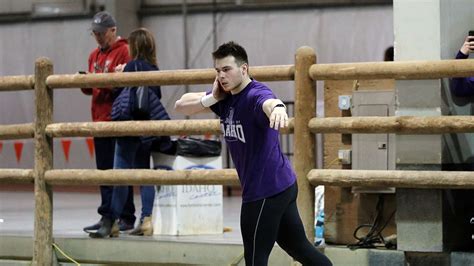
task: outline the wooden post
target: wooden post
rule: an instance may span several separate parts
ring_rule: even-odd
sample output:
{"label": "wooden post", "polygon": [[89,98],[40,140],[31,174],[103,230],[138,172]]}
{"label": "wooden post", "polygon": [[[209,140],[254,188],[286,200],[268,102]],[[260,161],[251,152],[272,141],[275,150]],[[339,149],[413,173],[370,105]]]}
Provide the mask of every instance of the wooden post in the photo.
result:
{"label": "wooden post", "polygon": [[52,169],[53,165],[53,145],[52,138],[46,135],[46,126],[52,122],[53,110],[53,91],[46,86],[46,78],[53,73],[53,66],[51,61],[46,58],[38,58],[35,63],[35,105],[36,109],[35,128],[35,155],[34,159],[35,199],[34,241],[33,265],[53,265],[52,234],[52,205],[53,201],[52,196],[52,190],[50,186],[46,184],[44,177],[46,171]]}
{"label": "wooden post", "polygon": [[307,236],[310,241],[314,242],[314,207],[315,209],[314,200],[315,196],[314,188],[309,182],[307,175],[310,170],[315,168],[316,164],[315,151],[315,137],[310,131],[308,125],[309,120],[316,116],[316,87],[315,82],[309,77],[309,68],[316,63],[316,56],[313,49],[305,46],[298,49],[296,53],[295,64],[295,104],[294,127],[294,166],[298,182],[298,188],[299,192],[297,202],[299,210],[305,229]]}

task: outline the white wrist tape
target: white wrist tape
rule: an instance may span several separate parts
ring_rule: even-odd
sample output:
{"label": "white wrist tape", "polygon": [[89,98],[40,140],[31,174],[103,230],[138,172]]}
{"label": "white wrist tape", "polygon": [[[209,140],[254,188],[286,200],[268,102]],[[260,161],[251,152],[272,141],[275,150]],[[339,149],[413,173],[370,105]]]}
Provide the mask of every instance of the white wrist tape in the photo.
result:
{"label": "white wrist tape", "polygon": [[286,110],[286,105],[282,104],[284,103],[278,103],[280,104],[276,104],[272,109],[272,113],[273,112],[275,108],[280,107],[281,107],[285,108],[285,112]]}
{"label": "white wrist tape", "polygon": [[207,107],[206,108],[211,106],[218,102],[218,100],[214,98],[213,94],[211,93],[212,94],[208,94],[200,98],[202,99],[200,100],[203,107]]}
{"label": "white wrist tape", "polygon": [[275,108],[280,107],[284,107],[286,112],[287,107],[286,109],[286,106],[281,100],[277,99],[276,101],[277,105],[276,103],[271,110],[273,112]]}

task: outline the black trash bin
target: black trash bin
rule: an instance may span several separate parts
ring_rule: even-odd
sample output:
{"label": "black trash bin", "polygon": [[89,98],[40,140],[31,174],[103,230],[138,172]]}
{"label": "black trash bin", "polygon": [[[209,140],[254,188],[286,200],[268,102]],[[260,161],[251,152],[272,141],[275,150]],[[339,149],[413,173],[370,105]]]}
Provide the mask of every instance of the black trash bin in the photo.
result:
{"label": "black trash bin", "polygon": [[177,141],[177,155],[188,157],[211,157],[220,156],[222,147],[221,142],[216,140],[205,140],[193,138],[179,138]]}

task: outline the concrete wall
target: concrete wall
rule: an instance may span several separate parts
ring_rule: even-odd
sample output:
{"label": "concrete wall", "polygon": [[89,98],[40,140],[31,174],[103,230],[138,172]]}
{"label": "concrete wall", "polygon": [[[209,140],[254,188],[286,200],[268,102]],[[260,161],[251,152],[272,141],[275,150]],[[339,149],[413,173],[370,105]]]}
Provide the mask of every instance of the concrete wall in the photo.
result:
{"label": "concrete wall", "polygon": [[[472,198],[472,192],[464,191],[460,195],[457,191],[435,190],[397,189],[397,219],[398,249],[406,251],[439,252],[459,249],[471,242],[469,232],[466,228],[472,212],[467,211],[472,200],[462,200]],[[420,1],[394,0],[395,60],[429,60],[452,59],[462,44],[472,21],[472,1],[438,0],[424,0]],[[464,163],[472,154],[472,134],[460,134],[458,135],[425,135],[421,136],[401,135],[397,136],[396,153],[397,169],[434,170],[455,170],[453,163]],[[396,115],[427,116],[436,116],[454,114],[471,114],[469,107],[460,107],[450,95],[447,79],[434,80],[396,81]],[[471,105],[469,99],[464,99],[466,105]]]}
{"label": "concrete wall", "polygon": [[[442,59],[451,59],[455,58],[457,52],[462,45],[466,36],[468,35],[468,31],[474,29],[474,4],[468,0],[463,0],[459,1],[446,1],[442,3],[443,16],[441,18],[441,46],[440,55]],[[461,134],[451,134],[443,136],[444,149],[443,150],[443,163],[448,164],[465,164],[474,163],[474,134],[470,134],[463,133]],[[474,108],[473,104],[474,98],[461,98],[451,95],[449,88],[449,79],[443,79],[442,96],[443,102],[442,111],[443,115],[472,115]],[[449,165],[451,168],[456,166]],[[465,165],[461,168],[469,166]]]}

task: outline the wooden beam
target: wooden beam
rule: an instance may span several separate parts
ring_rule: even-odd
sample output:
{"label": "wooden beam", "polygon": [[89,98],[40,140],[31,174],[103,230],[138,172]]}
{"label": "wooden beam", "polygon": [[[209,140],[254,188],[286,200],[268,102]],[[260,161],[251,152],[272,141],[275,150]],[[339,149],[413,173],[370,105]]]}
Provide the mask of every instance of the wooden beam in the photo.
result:
{"label": "wooden beam", "polygon": [[340,117],[314,118],[309,121],[308,125],[312,133],[386,133],[409,134],[433,134],[456,133],[470,133],[474,132],[474,116],[439,116],[433,117],[393,116],[391,117]]}
{"label": "wooden beam", "polygon": [[[84,75],[80,74],[66,75],[51,75],[46,81],[48,86],[52,88],[65,88],[112,87],[118,87],[142,85],[171,85],[212,84],[216,75],[214,69],[193,69],[191,70],[171,70],[159,71],[137,72],[97,74],[90,74]],[[251,76],[260,81],[282,81],[294,79],[294,67],[291,65],[282,65],[280,66],[256,66],[251,68]]]}
{"label": "wooden beam", "polygon": [[175,135],[187,135],[216,134],[220,134],[220,129],[219,120],[215,119],[204,119],[200,120],[179,120],[157,121],[134,121],[112,122],[89,122],[67,123],[58,123],[49,125],[46,130],[47,134],[54,137],[82,137],[89,136],[100,137],[123,136],[150,136],[154,135],[158,136]]}
{"label": "wooden beam", "polygon": [[436,79],[452,77],[467,77],[474,76],[474,60],[434,60],[430,61],[410,61],[388,62],[374,62],[352,63],[328,64],[316,64],[312,65],[309,71],[310,75],[313,80],[354,80],[377,79],[417,80],[422,79]]}
{"label": "wooden beam", "polygon": [[28,76],[8,76],[0,77],[0,91],[10,91],[29,90],[33,90],[34,88],[34,76],[30,75]]}
{"label": "wooden beam", "polygon": [[46,172],[45,178],[47,183],[51,185],[240,185],[235,169],[211,170],[175,170],[171,171],[163,170],[140,170],[136,169],[130,170],[89,170],[72,169],[68,170],[51,170]]}
{"label": "wooden beam", "polygon": [[34,182],[34,175],[33,170],[29,169],[30,170],[22,169],[0,169],[0,184],[33,184]]}
{"label": "wooden beam", "polygon": [[[199,120],[180,120],[158,121],[134,121],[112,122],[89,122],[67,123],[57,123],[48,125],[46,131],[49,136],[56,137],[84,137],[89,136],[100,137],[123,136],[161,136],[184,135],[221,134],[221,130],[219,120],[215,119],[203,119]],[[293,119],[290,119],[289,128],[281,131],[288,134],[293,132]]]}
{"label": "wooden beam", "polygon": [[25,124],[20,124],[4,125],[0,125],[0,140],[7,140],[20,139],[33,138],[34,136],[34,125],[31,123],[27,123]]}
{"label": "wooden beam", "polygon": [[314,169],[309,172],[308,178],[312,185],[325,185],[347,187],[357,186],[370,187],[387,187],[410,188],[433,189],[474,189],[474,172],[470,171],[425,171],[375,170],[344,170],[322,169]]}

